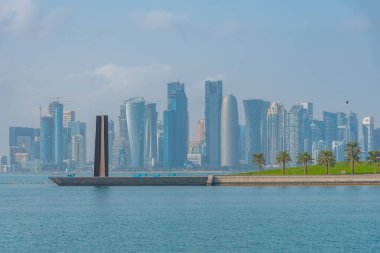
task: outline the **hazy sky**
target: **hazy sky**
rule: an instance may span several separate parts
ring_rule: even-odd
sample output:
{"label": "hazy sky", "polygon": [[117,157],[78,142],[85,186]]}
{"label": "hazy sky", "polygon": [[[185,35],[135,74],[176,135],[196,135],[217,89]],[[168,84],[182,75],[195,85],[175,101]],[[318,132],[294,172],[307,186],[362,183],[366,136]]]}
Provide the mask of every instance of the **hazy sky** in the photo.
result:
{"label": "hazy sky", "polygon": [[293,104],[303,101],[314,102],[316,116],[320,118],[322,110],[337,111],[346,111],[344,100],[351,100],[351,110],[359,113],[359,118],[370,115],[380,122],[380,108],[378,104],[380,93],[380,1],[336,1],[332,0],[318,1],[253,1],[189,0],[151,1],[37,0],[0,0],[0,108],[2,116],[0,122],[0,154],[8,154],[8,126],[39,126],[39,106],[43,105],[45,115],[50,96],[61,96],[66,109],[74,109],[77,113],[77,119],[88,122],[88,138],[92,144],[95,114],[109,114],[116,122],[120,104],[127,98],[143,95],[147,100],[158,103],[159,116],[166,105],[166,82],[179,80],[185,83],[189,100],[190,118],[190,129],[194,129],[196,120],[204,116],[204,79],[221,79],[224,83],[224,93],[234,94],[239,101],[240,121],[244,122],[241,100],[249,98],[259,98],[283,102],[288,109]]}

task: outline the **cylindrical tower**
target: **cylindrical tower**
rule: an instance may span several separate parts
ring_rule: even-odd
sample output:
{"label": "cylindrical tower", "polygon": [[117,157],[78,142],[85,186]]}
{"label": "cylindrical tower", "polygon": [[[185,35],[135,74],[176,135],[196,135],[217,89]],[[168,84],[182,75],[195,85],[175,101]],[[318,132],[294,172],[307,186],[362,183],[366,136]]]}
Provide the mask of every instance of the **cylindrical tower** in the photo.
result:
{"label": "cylindrical tower", "polygon": [[238,111],[237,102],[236,98],[232,95],[228,95],[223,98],[221,116],[221,165],[229,167],[235,167],[239,165],[239,130]]}
{"label": "cylindrical tower", "polygon": [[125,106],[126,104],[126,115],[129,138],[131,155],[131,167],[135,168],[139,168],[143,166],[143,139],[144,123],[145,101],[142,97],[132,98],[127,100]]}

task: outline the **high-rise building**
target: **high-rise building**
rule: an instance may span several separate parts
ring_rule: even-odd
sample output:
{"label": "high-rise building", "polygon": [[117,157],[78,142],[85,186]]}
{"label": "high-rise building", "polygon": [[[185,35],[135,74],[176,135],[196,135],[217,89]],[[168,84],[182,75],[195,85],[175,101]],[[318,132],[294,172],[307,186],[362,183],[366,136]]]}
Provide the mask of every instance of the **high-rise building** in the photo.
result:
{"label": "high-rise building", "polygon": [[54,161],[57,167],[57,169],[63,169],[64,150],[64,146],[63,119],[63,104],[59,103],[58,101],[54,101],[49,104],[49,111],[51,114],[53,118],[54,125],[53,136],[53,143],[54,151],[53,153]]}
{"label": "high-rise building", "polygon": [[374,150],[374,121],[373,117],[369,116],[367,117],[365,117],[362,122],[362,148],[363,156],[365,157],[367,156],[369,151]]}
{"label": "high-rise building", "polygon": [[157,154],[158,166],[162,166],[164,161],[164,132],[163,125],[161,121],[158,121],[157,126]]}
{"label": "high-rise building", "polygon": [[338,124],[337,119],[337,115],[338,114],[325,111],[323,113],[323,119],[325,126],[325,139],[329,150],[332,150],[332,142],[336,140],[337,140]]}
{"label": "high-rise building", "polygon": [[347,114],[347,123],[348,121],[347,130],[347,135],[346,140],[347,142],[352,141],[356,142],[357,144],[359,141],[359,121],[357,117],[357,114],[351,112]]}
{"label": "high-rise building", "polygon": [[131,160],[130,149],[129,139],[128,134],[128,130],[126,114],[126,108],[125,103],[120,106],[119,123],[119,131],[117,136],[113,145],[112,154],[112,168],[115,169],[120,170],[124,170],[130,167]]}
{"label": "high-rise building", "polygon": [[196,137],[196,141],[200,143],[201,142],[205,141],[205,119],[199,119],[197,122]]}
{"label": "high-rise building", "polygon": [[345,161],[345,144],[346,144],[344,140],[342,141],[333,141],[332,146],[332,150],[335,156],[336,162],[341,162]]}
{"label": "high-rise building", "polygon": [[223,94],[223,86],[222,81],[205,81],[205,128],[206,150],[206,162],[209,166],[214,167],[219,167],[220,163],[221,155],[220,157],[221,147],[220,141],[221,135],[221,113]]}
{"label": "high-rise building", "polygon": [[374,128],[374,149],[376,150],[380,150],[380,128],[376,128],[375,130]]}
{"label": "high-rise building", "polygon": [[286,151],[286,142],[285,137],[286,131],[286,111],[281,103],[273,102],[268,110],[267,117],[267,138],[268,142],[267,146],[268,152],[267,163],[272,165],[276,164],[276,159],[278,152],[282,151]]}
{"label": "high-rise building", "polygon": [[248,100],[244,100],[243,102],[245,114],[246,126],[246,155],[245,159],[247,164],[250,164],[251,156],[256,153],[264,153],[265,158],[267,158],[266,149],[267,138],[266,134],[267,126],[267,113],[270,103],[266,101],[258,99],[252,99]]}
{"label": "high-rise building", "polygon": [[[37,159],[35,154],[37,149],[35,139],[35,128],[17,127],[9,127],[9,148],[10,152],[9,157],[10,159],[9,164],[14,165],[18,168],[22,168],[24,163],[28,161],[33,161]],[[16,157],[19,152],[22,156],[22,160],[24,162],[17,161]],[[21,155],[17,156],[21,157]]]}
{"label": "high-rise building", "polygon": [[239,155],[240,163],[245,164],[246,150],[246,126],[244,125],[240,125],[239,128]]}
{"label": "high-rise building", "polygon": [[184,84],[179,82],[175,82],[171,83],[168,83],[167,89],[168,101],[168,108],[164,113],[164,165],[169,168],[179,167],[183,167],[187,159],[188,138],[189,134],[188,130],[188,126],[189,118],[188,120],[187,98],[185,90]]}
{"label": "high-rise building", "polygon": [[311,153],[312,145],[312,134],[311,125],[313,118],[313,104],[309,102],[303,102],[299,104],[303,107],[303,131],[304,151],[307,152]]}
{"label": "high-rise building", "polygon": [[71,110],[65,110],[63,113],[63,126],[64,128],[68,128],[69,122],[71,122],[75,121],[75,111]]}
{"label": "high-rise building", "polygon": [[42,169],[48,165],[52,164],[54,161],[53,151],[54,125],[54,119],[51,117],[42,117],[41,120],[40,125],[41,131],[41,148],[41,161]]}
{"label": "high-rise building", "polygon": [[303,124],[304,120],[303,111],[304,113],[303,108],[301,105],[294,105],[290,110],[288,114],[288,124],[289,132],[289,153],[292,161],[294,164],[297,160],[297,158],[298,154],[304,151],[304,147]]}
{"label": "high-rise building", "polygon": [[232,95],[228,95],[223,98],[221,116],[221,166],[230,167],[235,167],[239,166],[239,128],[238,111],[237,102],[236,98]]}
{"label": "high-rise building", "polygon": [[144,98],[140,97],[137,97],[126,100],[126,115],[128,130],[129,139],[131,155],[131,166],[134,168],[140,168],[144,166],[143,162],[144,154],[144,121],[145,106],[145,102]]}
{"label": "high-rise building", "polygon": [[321,151],[326,150],[327,150],[327,144],[324,140],[320,140],[315,142],[314,142],[312,146],[312,154],[313,162],[314,164],[318,164],[318,157]]}
{"label": "high-rise building", "polygon": [[71,147],[72,153],[72,160],[74,163],[76,169],[81,169],[85,168],[86,162],[86,141],[84,136],[82,135],[72,135],[72,139],[71,144],[72,142],[72,149]]}
{"label": "high-rise building", "polygon": [[321,140],[325,140],[325,126],[324,121],[316,120],[312,120],[311,125],[311,137],[312,143],[313,143],[317,142]]}
{"label": "high-rise building", "polygon": [[156,104],[154,103],[149,103],[145,106],[144,125],[144,166],[148,168],[150,168],[154,167],[157,161],[157,120],[158,114],[156,108]]}
{"label": "high-rise building", "polygon": [[111,164],[112,167],[113,155],[113,145],[116,137],[115,134],[115,127],[114,122],[113,120],[109,120],[108,125],[108,135],[109,153],[109,161]]}
{"label": "high-rise building", "polygon": [[[68,126],[69,132],[68,130],[69,136],[67,137],[71,139],[70,146],[71,144],[70,152],[71,150],[70,160],[73,160],[78,169],[78,164],[83,164],[82,169],[86,162],[86,145],[87,141],[86,128],[86,123],[78,121],[71,121],[73,122],[69,122]],[[76,149],[77,150],[72,150],[72,149],[75,145]],[[73,140],[77,141],[77,143],[72,143]],[[73,154],[76,154],[76,157],[73,157]],[[82,135],[82,138],[77,137]],[[77,149],[81,147],[81,150]],[[84,163],[81,163],[83,159]],[[80,157],[78,152],[80,152]]]}

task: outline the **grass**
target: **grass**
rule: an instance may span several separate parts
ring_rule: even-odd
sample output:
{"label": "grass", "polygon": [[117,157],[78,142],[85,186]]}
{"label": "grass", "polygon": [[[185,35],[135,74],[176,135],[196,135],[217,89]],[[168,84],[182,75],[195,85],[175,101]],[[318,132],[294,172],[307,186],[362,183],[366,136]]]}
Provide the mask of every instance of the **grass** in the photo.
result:
{"label": "grass", "polygon": [[[341,163],[337,163],[334,168],[329,167],[329,175],[351,174],[351,164],[343,162]],[[363,162],[355,164],[355,174],[373,174],[373,166]],[[325,166],[321,165],[308,165],[308,175],[325,175],[326,171]],[[303,165],[299,167],[289,167],[285,169],[285,175],[304,175],[304,170]],[[281,168],[272,169],[262,170],[261,175],[281,175]],[[252,172],[247,172],[236,174],[239,175],[247,176],[250,175],[258,175],[258,171]],[[380,174],[380,166],[377,165],[376,172]]]}

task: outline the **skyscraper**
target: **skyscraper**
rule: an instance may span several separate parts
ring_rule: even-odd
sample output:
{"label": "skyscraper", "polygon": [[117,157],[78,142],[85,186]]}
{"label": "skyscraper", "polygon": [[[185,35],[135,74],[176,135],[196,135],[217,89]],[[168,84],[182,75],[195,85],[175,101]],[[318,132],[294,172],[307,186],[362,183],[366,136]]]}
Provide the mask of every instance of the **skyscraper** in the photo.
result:
{"label": "skyscraper", "polygon": [[374,149],[376,150],[380,150],[380,128],[376,128],[375,130],[374,128]]}
{"label": "skyscraper", "polygon": [[362,136],[363,138],[362,143],[362,147],[363,155],[365,158],[368,154],[368,151],[374,150],[374,121],[373,117],[369,116],[364,118],[363,117],[362,126]]}
{"label": "skyscraper", "polygon": [[143,140],[144,136],[144,122],[145,104],[145,100],[141,97],[137,97],[126,100],[126,115],[128,130],[129,139],[131,155],[131,166],[134,168],[139,168],[143,167],[143,158],[144,144]]}
{"label": "skyscraper", "polygon": [[75,121],[75,111],[71,110],[65,110],[63,113],[63,126],[64,128],[68,128],[69,122]]}
{"label": "skyscraper", "polygon": [[317,142],[321,140],[325,140],[325,126],[324,121],[316,120],[312,120],[311,125],[311,139],[312,143],[313,143]]}
{"label": "skyscraper", "polygon": [[214,167],[220,167],[220,156],[221,148],[220,144],[221,132],[221,113],[223,94],[223,86],[222,81],[205,81],[205,126],[206,148],[206,162],[209,166]]}
{"label": "skyscraper", "polygon": [[23,164],[16,161],[17,153],[23,153],[23,155],[25,162],[35,160],[35,150],[36,148],[34,139],[35,137],[35,128],[17,127],[9,127],[9,147],[10,152],[9,156],[10,162],[9,160],[10,165],[14,165],[18,168],[22,168]]}
{"label": "skyscraper", "polygon": [[115,141],[113,145],[112,154],[112,165],[113,169],[123,169],[123,170],[127,169],[130,165],[131,160],[130,149],[129,139],[128,134],[128,130],[126,114],[126,107],[125,103],[120,106],[119,123],[119,131]]}
{"label": "skyscraper", "polygon": [[228,167],[237,167],[239,164],[239,129],[238,110],[236,98],[232,95],[228,95],[223,98],[221,116],[221,165]]}
{"label": "skyscraper", "polygon": [[205,141],[205,119],[199,119],[197,122],[196,138],[197,142],[200,142],[198,143]]}
{"label": "skyscraper", "polygon": [[[86,146],[87,142],[86,127],[86,123],[78,121],[73,121],[68,123],[69,134],[68,138],[70,138],[71,142],[70,141],[71,146],[70,150],[71,152],[70,159],[73,160],[77,168],[83,168],[86,163]],[[76,144],[71,141],[76,140]],[[73,147],[77,148],[73,151],[72,149]],[[75,153],[75,157],[73,156]]]}
{"label": "skyscraper", "polygon": [[53,135],[53,139],[54,153],[53,151],[54,161],[57,165],[57,169],[63,169],[64,147],[63,140],[63,104],[59,103],[58,101],[54,101],[49,104],[49,111],[51,114],[53,118],[54,126]]}
{"label": "skyscraper", "polygon": [[72,135],[72,139],[71,144],[72,142],[72,149],[71,147],[72,153],[71,158],[72,156],[72,161],[74,161],[75,168],[77,169],[81,169],[85,168],[86,162],[86,144],[85,139],[83,135]]}
{"label": "skyscraper", "polygon": [[113,120],[109,120],[108,127],[108,133],[109,151],[109,161],[112,165],[113,157],[113,145],[116,137],[115,134],[115,127],[114,122]]}
{"label": "skyscraper", "polygon": [[346,139],[348,143],[348,141],[353,141],[357,143],[359,142],[359,121],[356,113],[349,112],[347,115],[347,123],[348,121],[347,130],[347,135]]}
{"label": "skyscraper", "polygon": [[156,104],[154,103],[149,103],[145,106],[144,125],[144,166],[148,168],[154,167],[157,161],[157,115]]}
{"label": "skyscraper", "polygon": [[248,164],[252,155],[256,153],[264,153],[267,159],[266,145],[267,141],[266,135],[267,127],[267,113],[269,106],[269,102],[263,100],[257,99],[253,99],[249,100],[244,100],[243,103],[245,112],[246,128],[246,144],[247,146],[246,151],[246,155],[245,159]]}
{"label": "skyscraper", "polygon": [[48,164],[52,164],[54,160],[53,155],[53,148],[54,128],[54,121],[52,117],[42,117],[41,120],[41,132],[40,130],[41,136],[41,159],[42,169]]}
{"label": "skyscraper", "polygon": [[304,151],[307,152],[311,153],[312,151],[312,138],[311,125],[313,118],[313,104],[309,102],[303,102],[299,104],[303,107],[303,131],[304,147]]}
{"label": "skyscraper", "polygon": [[272,165],[276,164],[276,159],[278,152],[286,150],[285,133],[286,133],[285,129],[286,125],[285,118],[286,120],[286,111],[281,103],[273,102],[270,107],[267,114],[267,138],[268,142],[267,146],[268,152],[267,163]]}
{"label": "skyscraper", "polygon": [[168,103],[168,108],[164,113],[164,165],[169,168],[178,167],[183,167],[186,160],[187,160],[188,138],[188,121],[187,96],[186,96],[184,84],[179,82],[175,82],[171,83],[168,83],[167,89]]}
{"label": "skyscraper", "polygon": [[297,160],[297,158],[298,154],[304,151],[304,147],[303,126],[303,107],[300,105],[294,105],[290,110],[288,114],[289,134],[289,153],[292,161],[294,164]]}
{"label": "skyscraper", "polygon": [[329,150],[332,150],[332,142],[336,140],[337,140],[338,124],[337,119],[337,115],[338,114],[325,111],[323,111],[323,119],[325,126],[325,140],[327,144]]}

